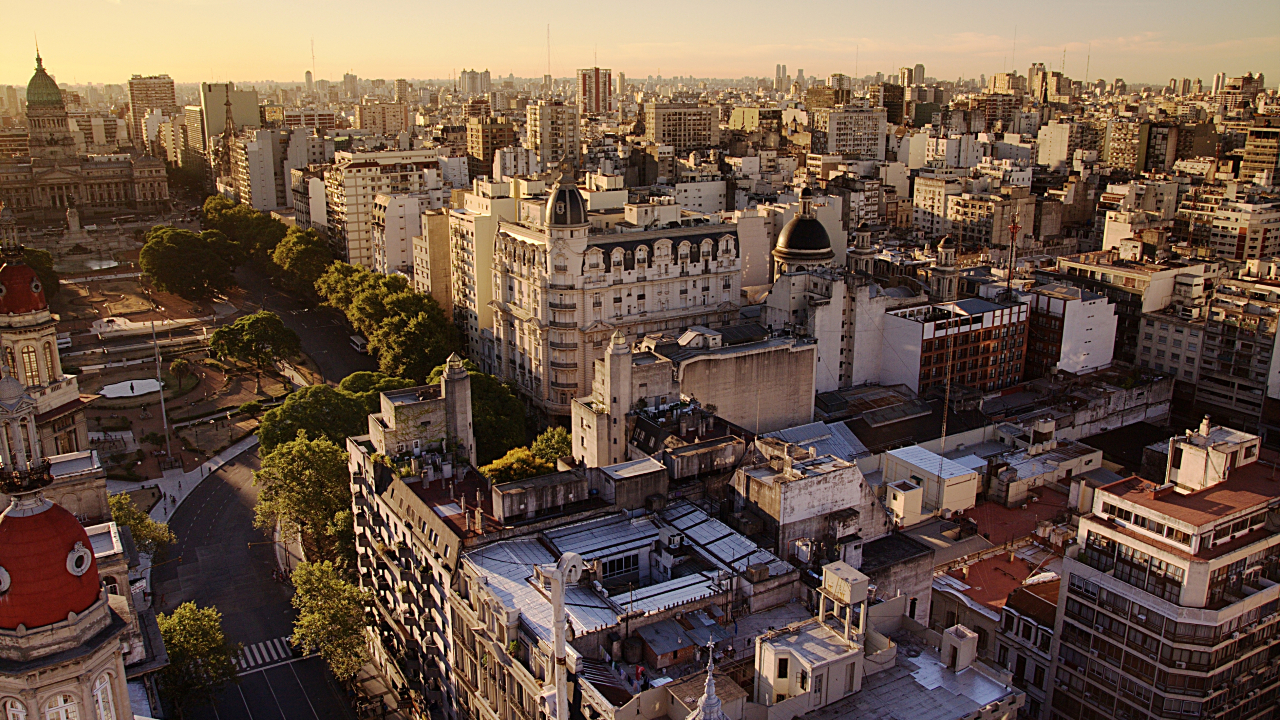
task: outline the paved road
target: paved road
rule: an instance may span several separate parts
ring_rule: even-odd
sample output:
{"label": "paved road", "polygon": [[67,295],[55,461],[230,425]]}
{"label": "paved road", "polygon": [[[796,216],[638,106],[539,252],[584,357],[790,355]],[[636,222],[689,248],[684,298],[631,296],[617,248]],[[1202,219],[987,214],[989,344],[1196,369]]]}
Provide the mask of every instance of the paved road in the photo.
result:
{"label": "paved road", "polygon": [[310,308],[300,301],[273,288],[267,278],[250,267],[240,267],[236,273],[236,280],[252,299],[279,315],[287,326],[298,334],[304,351],[318,366],[325,380],[335,384],[354,372],[377,369],[377,362],[369,355],[357,353],[350,345],[350,337],[353,332],[342,313],[329,307]]}
{"label": "paved road", "polygon": [[291,632],[293,614],[287,588],[273,580],[274,549],[263,532],[252,526],[253,508],[259,490],[252,483],[252,472],[260,466],[255,450],[240,455],[204,480],[186,499],[169,521],[178,541],[169,556],[183,559],[155,567],[152,580],[162,612],[191,599],[201,606],[214,605],[221,611],[227,639],[246,647],[237,660],[241,671],[238,684],[226,688],[213,706],[187,712],[189,720],[347,720],[354,717],[323,661],[316,657],[302,658],[283,641]]}

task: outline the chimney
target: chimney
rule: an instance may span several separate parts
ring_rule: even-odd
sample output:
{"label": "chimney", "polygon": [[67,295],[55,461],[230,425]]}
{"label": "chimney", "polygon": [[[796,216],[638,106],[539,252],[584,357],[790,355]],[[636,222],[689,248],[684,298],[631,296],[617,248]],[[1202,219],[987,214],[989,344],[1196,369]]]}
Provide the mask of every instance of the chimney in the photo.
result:
{"label": "chimney", "polygon": [[1206,414],[1203,419],[1200,426],[1199,430],[1200,434],[1207,437],[1210,431],[1210,417]]}
{"label": "chimney", "polygon": [[464,533],[470,529],[469,517],[467,513],[466,499],[463,495],[459,500],[460,504]]}

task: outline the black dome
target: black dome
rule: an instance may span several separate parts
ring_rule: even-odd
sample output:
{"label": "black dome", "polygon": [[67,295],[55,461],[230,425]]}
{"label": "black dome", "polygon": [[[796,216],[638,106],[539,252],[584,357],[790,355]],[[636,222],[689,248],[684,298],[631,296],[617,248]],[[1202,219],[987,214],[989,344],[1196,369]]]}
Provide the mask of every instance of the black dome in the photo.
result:
{"label": "black dome", "polygon": [[548,227],[559,226],[578,226],[588,224],[586,202],[575,183],[570,179],[561,178],[552,188],[550,192],[545,212],[545,222]]}
{"label": "black dome", "polygon": [[824,251],[831,253],[831,243],[827,232],[821,222],[815,218],[798,215],[785,225],[779,235],[776,249],[781,250],[807,252],[815,252]]}

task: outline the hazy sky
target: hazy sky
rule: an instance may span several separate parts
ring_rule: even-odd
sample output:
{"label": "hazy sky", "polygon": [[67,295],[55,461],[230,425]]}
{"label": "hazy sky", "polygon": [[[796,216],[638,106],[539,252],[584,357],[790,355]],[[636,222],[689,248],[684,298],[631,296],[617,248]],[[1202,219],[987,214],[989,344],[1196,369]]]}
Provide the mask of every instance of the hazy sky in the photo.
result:
{"label": "hazy sky", "polygon": [[0,83],[27,83],[33,67],[33,38],[38,35],[45,64],[61,83],[124,82],[132,74],[169,74],[179,82],[277,80],[298,82],[311,66],[310,43],[314,37],[316,78],[338,79],[346,71],[373,78],[445,78],[464,68],[489,69],[497,76],[539,77],[547,68],[546,27],[551,24],[551,72],[560,78],[594,62],[634,78],[660,74],[723,77],[772,76],[777,62],[815,77],[837,72],[862,75],[923,62],[928,76],[952,79],[1008,70],[1014,60],[1021,73],[1035,60],[1060,70],[1065,47],[1067,75],[1081,80],[1089,54],[1089,78],[1123,77],[1130,82],[1165,82],[1173,76],[1210,79],[1216,73],[1266,72],[1272,87],[1280,76],[1280,2],[1273,0],[1215,0],[959,2],[698,1],[692,0],[514,2],[344,1],[218,0],[8,0],[0,37]]}

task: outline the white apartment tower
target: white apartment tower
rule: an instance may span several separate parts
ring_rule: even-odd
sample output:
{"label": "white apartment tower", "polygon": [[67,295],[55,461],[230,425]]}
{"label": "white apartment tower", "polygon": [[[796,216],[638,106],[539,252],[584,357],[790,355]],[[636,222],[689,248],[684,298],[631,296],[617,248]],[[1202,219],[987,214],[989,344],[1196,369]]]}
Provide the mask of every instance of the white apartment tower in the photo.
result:
{"label": "white apartment tower", "polygon": [[581,134],[577,106],[557,101],[540,100],[535,104],[530,104],[527,109],[526,146],[537,152],[539,162],[545,167],[551,167],[565,161],[576,167],[581,156]]}

